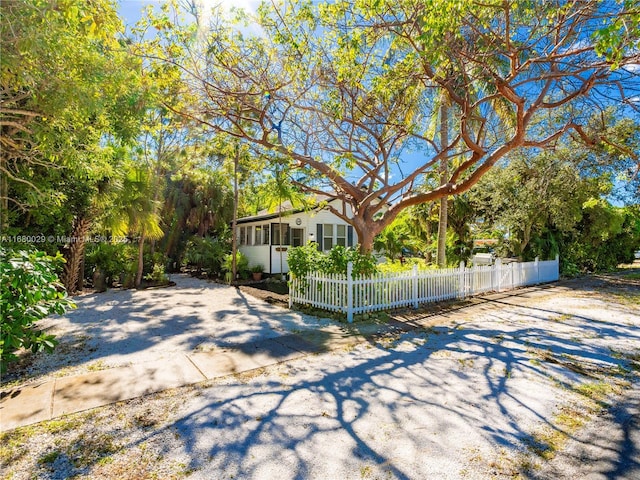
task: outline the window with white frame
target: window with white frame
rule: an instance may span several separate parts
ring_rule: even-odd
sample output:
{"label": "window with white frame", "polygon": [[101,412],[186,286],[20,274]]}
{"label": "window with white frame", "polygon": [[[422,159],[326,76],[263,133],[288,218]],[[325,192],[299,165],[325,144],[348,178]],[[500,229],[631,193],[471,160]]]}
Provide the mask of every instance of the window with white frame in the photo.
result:
{"label": "window with white frame", "polygon": [[329,250],[333,247],[335,243],[334,236],[334,224],[323,224],[323,250]]}
{"label": "window with white frame", "polygon": [[326,251],[329,250],[335,246],[344,246],[342,247],[352,246],[353,242],[353,235],[352,227],[342,224],[317,224],[318,243],[322,251]]}
{"label": "window with white frame", "polygon": [[269,243],[270,232],[269,223],[264,225],[259,225],[255,226],[255,237],[254,245],[268,245]]}
{"label": "window with white frame", "polygon": [[239,244],[242,245],[252,245],[252,241],[253,227],[249,226],[245,227],[243,226],[239,228]]}
{"label": "window with white frame", "polygon": [[345,247],[347,246],[347,235],[346,230],[347,230],[345,225],[336,225],[336,245],[339,245]]}

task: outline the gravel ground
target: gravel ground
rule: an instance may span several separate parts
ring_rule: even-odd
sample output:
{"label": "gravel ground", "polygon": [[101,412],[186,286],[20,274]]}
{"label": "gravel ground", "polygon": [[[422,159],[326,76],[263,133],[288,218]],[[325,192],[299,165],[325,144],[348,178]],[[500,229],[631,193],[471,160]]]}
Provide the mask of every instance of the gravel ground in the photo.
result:
{"label": "gravel ground", "polygon": [[[120,478],[267,479],[360,479],[617,478],[639,478],[638,464],[637,421],[637,372],[640,368],[640,282],[637,270],[628,276],[593,277],[530,290],[528,294],[498,295],[435,315],[427,311],[397,317],[425,320],[430,325],[407,333],[383,335],[357,346],[310,356],[283,364],[124,402],[9,432],[0,438],[0,458],[4,479]],[[47,357],[35,356],[13,372],[13,381],[29,375],[40,378],[160,358],[169,358],[174,354],[313,329],[330,322],[267,305],[237,290],[180,277],[173,289],[138,292],[112,292],[80,298],[79,309],[62,319],[49,319],[51,330],[62,336],[61,353]]]}
{"label": "gravel ground", "polygon": [[26,376],[32,382],[107,368],[163,360],[170,361],[175,354],[209,350],[229,345],[235,345],[278,336],[284,332],[314,329],[329,324],[328,320],[297,313],[266,303],[238,289],[217,283],[204,281],[185,275],[172,275],[171,280],[177,283],[175,287],[144,290],[110,290],[104,293],[83,295],[73,298],[79,307],[63,316],[46,318],[40,325],[44,330],[55,335],[60,342],[53,354],[27,355],[22,362],[13,366],[2,380],[3,385],[12,382],[23,382]]}

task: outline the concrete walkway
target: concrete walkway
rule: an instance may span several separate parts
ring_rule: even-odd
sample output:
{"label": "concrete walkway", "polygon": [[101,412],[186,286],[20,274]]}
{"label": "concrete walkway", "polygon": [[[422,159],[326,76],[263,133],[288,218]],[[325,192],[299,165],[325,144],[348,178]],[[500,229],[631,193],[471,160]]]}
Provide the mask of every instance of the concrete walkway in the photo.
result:
{"label": "concrete walkway", "polygon": [[306,335],[306,339],[299,335],[290,334],[220,349],[210,352],[198,352],[176,355],[170,363],[164,360],[102,370],[11,388],[1,393],[0,408],[0,432],[105,405],[233,374],[245,372],[306,356],[359,343],[365,340],[363,336],[347,334],[337,327],[326,327]]}

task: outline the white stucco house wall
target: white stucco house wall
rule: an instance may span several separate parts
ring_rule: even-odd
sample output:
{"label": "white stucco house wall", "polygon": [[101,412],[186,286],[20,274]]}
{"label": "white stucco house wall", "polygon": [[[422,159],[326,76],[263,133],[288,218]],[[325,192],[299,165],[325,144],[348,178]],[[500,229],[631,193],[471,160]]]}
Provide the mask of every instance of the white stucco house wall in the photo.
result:
{"label": "white stucco house wall", "polygon": [[[272,274],[285,273],[289,271],[287,260],[287,253],[290,248],[305,245],[311,242],[315,242],[321,251],[329,251],[334,245],[353,246],[358,243],[357,236],[353,227],[322,206],[317,207],[306,211],[293,209],[290,203],[284,202],[282,206],[282,226],[279,225],[279,212],[260,211],[257,215],[237,219],[238,250],[248,258],[250,267],[262,264],[265,273]],[[282,242],[279,236],[282,229]]]}

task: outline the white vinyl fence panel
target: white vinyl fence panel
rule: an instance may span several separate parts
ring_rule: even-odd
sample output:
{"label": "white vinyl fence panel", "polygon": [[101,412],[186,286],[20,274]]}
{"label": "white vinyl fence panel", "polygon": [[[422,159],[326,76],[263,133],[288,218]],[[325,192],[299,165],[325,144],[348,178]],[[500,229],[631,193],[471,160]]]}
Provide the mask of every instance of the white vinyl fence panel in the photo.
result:
{"label": "white vinyl fence panel", "polygon": [[524,286],[557,281],[559,277],[559,260],[557,256],[555,260],[504,264],[498,259],[494,265],[466,267],[462,262],[459,268],[419,271],[415,265],[412,271],[396,273],[379,273],[372,276],[352,276],[352,265],[349,263],[347,275],[312,273],[303,278],[293,278],[290,287],[290,306],[294,304],[303,304],[327,310],[346,313],[350,323],[354,314],[411,306],[418,309],[419,304],[466,297],[490,291],[502,291]]}

